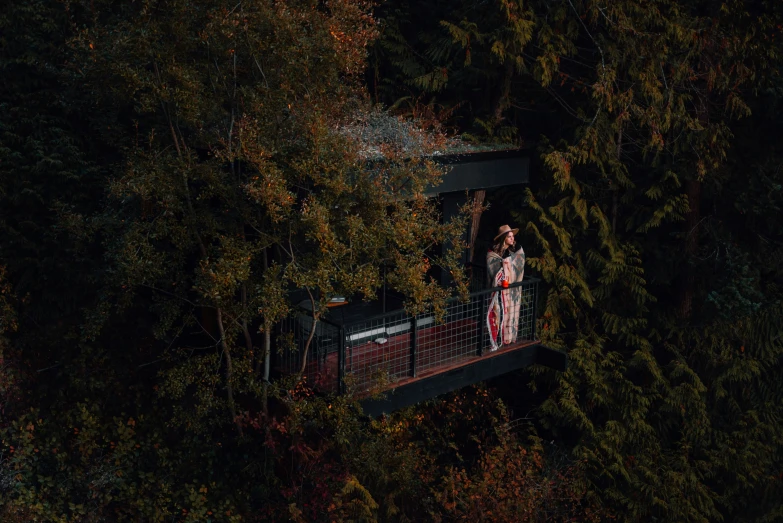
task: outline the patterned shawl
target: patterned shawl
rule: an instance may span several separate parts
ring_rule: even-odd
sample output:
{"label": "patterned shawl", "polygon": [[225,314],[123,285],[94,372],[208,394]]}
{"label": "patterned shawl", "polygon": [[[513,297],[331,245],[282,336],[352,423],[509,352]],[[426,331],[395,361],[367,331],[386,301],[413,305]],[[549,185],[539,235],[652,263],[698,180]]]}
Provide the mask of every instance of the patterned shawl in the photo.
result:
{"label": "patterned shawl", "polygon": [[[521,286],[509,289],[497,290],[491,294],[486,321],[490,337],[492,351],[497,350],[500,345],[512,344],[516,341],[518,330],[518,322],[521,299]],[[521,248],[505,259],[491,250],[487,255],[487,269],[491,287],[501,287],[504,278],[510,284],[522,281],[524,276],[525,255],[523,249]]]}

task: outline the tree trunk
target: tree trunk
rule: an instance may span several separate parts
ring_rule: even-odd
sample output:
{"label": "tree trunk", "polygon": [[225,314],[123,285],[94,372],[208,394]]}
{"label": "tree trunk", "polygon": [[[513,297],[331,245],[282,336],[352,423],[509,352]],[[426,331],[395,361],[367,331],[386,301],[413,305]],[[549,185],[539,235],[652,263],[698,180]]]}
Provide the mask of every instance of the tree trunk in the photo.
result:
{"label": "tree trunk", "polygon": [[[616,228],[618,211],[619,193],[619,185],[616,181],[612,181],[612,232],[613,236],[616,236]],[[618,132],[616,154],[618,163],[621,163],[621,159],[623,143],[623,128],[622,124]]]}
{"label": "tree trunk", "polygon": [[232,383],[233,371],[232,361],[230,349],[226,339],[222,315],[222,308],[216,307],[216,316],[220,337],[220,343],[226,358],[226,367],[225,374],[227,394],[227,400],[232,420],[235,422],[240,438],[243,434],[243,430],[239,419],[236,414]]}
{"label": "tree trunk", "polygon": [[514,72],[514,62],[510,59],[506,60],[504,75],[497,101],[494,108],[494,125],[499,125],[503,117],[503,113],[511,104],[510,98],[511,84]]}
{"label": "tree trunk", "polygon": [[469,254],[468,263],[472,263],[475,244],[477,237],[480,223],[481,215],[483,211],[483,204],[486,192],[485,190],[477,190],[474,194],[472,209],[469,244]]}
{"label": "tree trunk", "polygon": [[[268,391],[270,371],[271,361],[271,323],[268,318],[265,317],[263,322],[264,336],[264,345],[263,362],[264,366],[263,373],[263,382],[262,387],[263,391],[262,396],[262,405],[264,416],[268,415]],[[263,264],[264,274],[268,269],[268,253],[267,248],[263,248]],[[258,364],[254,372],[258,373]]]}
{"label": "tree trunk", "polygon": [[[681,318],[687,320],[692,317],[694,307],[695,279],[695,269],[692,264],[699,251],[699,231],[701,219],[701,197],[702,183],[699,179],[699,172],[694,179],[686,181],[685,186],[689,207],[685,218],[684,231],[685,235],[684,242],[685,264],[681,287],[680,304],[679,310]],[[698,116],[702,128],[705,133],[709,124],[709,107],[707,98],[699,99]]]}
{"label": "tree trunk", "polygon": [[243,318],[241,323],[246,346],[246,348],[250,354],[253,354],[253,349],[252,338],[250,334],[248,325],[246,317],[244,316],[244,312],[247,305],[247,290],[246,285],[244,282],[241,287],[241,297],[243,313]]}
{"label": "tree trunk", "polygon": [[271,360],[270,356],[271,350],[271,334],[270,332],[271,326],[266,320],[264,323],[264,360],[263,383],[262,385],[263,389],[263,411],[266,416],[268,413],[268,391],[270,371],[270,366]]}
{"label": "tree trunk", "polygon": [[684,241],[685,263],[681,292],[680,305],[680,314],[682,318],[689,319],[693,312],[693,302],[695,283],[695,271],[691,263],[698,253],[699,247],[699,227],[701,219],[700,207],[701,195],[701,182],[697,180],[686,181],[686,190],[689,206],[689,210],[685,218],[685,237]]}

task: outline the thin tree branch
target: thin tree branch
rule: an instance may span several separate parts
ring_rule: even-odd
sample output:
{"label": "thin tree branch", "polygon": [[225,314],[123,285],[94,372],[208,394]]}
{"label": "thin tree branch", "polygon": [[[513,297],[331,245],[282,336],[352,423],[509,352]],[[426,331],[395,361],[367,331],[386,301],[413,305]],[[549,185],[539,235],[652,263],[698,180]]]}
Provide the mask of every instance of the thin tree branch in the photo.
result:
{"label": "thin tree branch", "polygon": [[[568,2],[581,24],[584,28],[590,38],[598,49],[601,57],[602,70],[605,74],[606,70],[605,60],[603,51],[601,47],[592,35],[573,4],[571,0],[568,0]],[[602,104],[599,103],[599,106],[590,124],[591,127],[596,121],[598,115],[602,109]]]}
{"label": "thin tree branch", "polygon": [[211,308],[213,307],[209,305],[198,304],[194,303],[187,299],[177,295],[169,291],[164,290],[151,285],[145,284],[139,284],[140,287],[148,288],[155,291],[160,292],[175,298],[196,308],[204,307]]}
{"label": "thin tree branch", "polygon": [[307,363],[307,358],[310,346],[314,337],[316,330],[319,315],[316,311],[315,301],[312,293],[309,288],[306,288],[310,301],[312,310],[313,319],[311,331],[307,340],[303,351],[302,364],[298,376],[300,380],[304,373]]}
{"label": "thin tree branch", "polygon": [[243,434],[242,426],[236,412],[234,399],[232,382],[233,374],[233,368],[231,354],[226,338],[222,315],[222,311],[220,307],[216,307],[216,313],[217,321],[220,337],[220,343],[226,358],[226,367],[225,374],[226,382],[227,400],[232,420],[235,422],[240,438]]}

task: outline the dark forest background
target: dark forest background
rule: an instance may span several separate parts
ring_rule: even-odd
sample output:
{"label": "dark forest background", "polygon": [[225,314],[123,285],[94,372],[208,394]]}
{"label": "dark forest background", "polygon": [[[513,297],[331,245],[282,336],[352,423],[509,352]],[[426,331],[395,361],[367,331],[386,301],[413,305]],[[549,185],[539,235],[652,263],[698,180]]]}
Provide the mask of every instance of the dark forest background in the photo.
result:
{"label": "dark forest background", "polygon": [[[351,0],[232,1],[138,0],[131,2],[34,0],[6,4],[0,15],[0,520],[13,521],[578,521],[774,522],[783,520],[783,226],[783,4],[777,1],[388,0],[377,5]],[[436,149],[457,134],[471,144],[505,143],[530,151],[533,182],[523,190],[491,192],[482,236],[491,235],[498,217],[519,227],[529,266],[546,282],[537,323],[542,342],[570,354],[567,373],[535,367],[373,420],[363,418],[354,397],[315,394],[303,382],[270,374],[270,331],[288,312],[287,289],[317,289],[321,296],[378,292],[381,263],[394,262],[390,283],[408,294],[410,308],[437,305],[447,292],[427,278],[426,247],[459,237],[460,223],[442,224],[421,190],[438,176],[436,165],[410,159],[410,144],[384,143],[383,179],[353,176],[365,153],[350,134],[380,108],[405,123],[421,151]],[[412,179],[410,200],[394,198],[395,180]],[[454,252],[434,261],[463,278]]]}

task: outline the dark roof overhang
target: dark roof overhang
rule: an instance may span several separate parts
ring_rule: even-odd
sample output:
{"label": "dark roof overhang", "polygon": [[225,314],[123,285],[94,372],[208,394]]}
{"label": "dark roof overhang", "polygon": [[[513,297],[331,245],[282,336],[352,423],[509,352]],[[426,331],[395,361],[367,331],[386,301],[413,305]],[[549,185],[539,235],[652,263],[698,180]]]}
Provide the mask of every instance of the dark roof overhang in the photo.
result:
{"label": "dark roof overhang", "polygon": [[432,196],[439,194],[453,192],[460,192],[529,183],[530,179],[530,160],[526,152],[515,150],[446,155],[432,158],[437,162],[448,166],[450,170],[444,175],[442,183],[437,186],[428,188],[426,194]]}

